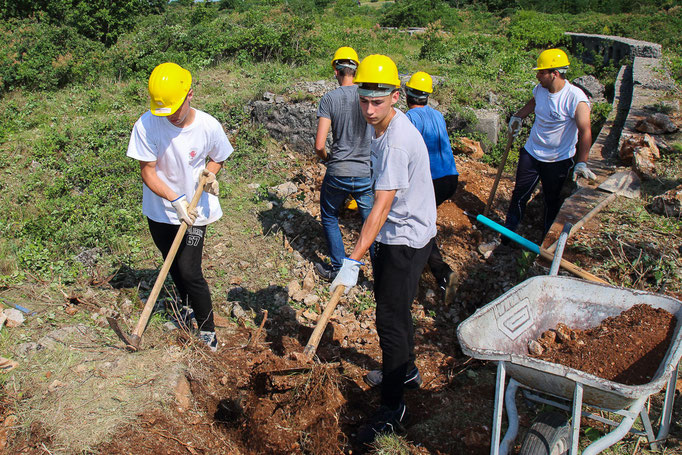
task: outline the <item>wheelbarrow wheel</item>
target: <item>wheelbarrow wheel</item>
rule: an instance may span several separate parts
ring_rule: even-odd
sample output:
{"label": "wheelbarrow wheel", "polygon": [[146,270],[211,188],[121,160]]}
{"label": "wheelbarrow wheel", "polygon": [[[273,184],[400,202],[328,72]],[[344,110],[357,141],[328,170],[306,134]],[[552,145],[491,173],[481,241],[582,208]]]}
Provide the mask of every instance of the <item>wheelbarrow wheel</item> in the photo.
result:
{"label": "wheelbarrow wheel", "polygon": [[557,412],[545,412],[538,416],[525,436],[519,455],[559,455],[568,454],[569,450],[569,424],[567,418],[563,415]]}

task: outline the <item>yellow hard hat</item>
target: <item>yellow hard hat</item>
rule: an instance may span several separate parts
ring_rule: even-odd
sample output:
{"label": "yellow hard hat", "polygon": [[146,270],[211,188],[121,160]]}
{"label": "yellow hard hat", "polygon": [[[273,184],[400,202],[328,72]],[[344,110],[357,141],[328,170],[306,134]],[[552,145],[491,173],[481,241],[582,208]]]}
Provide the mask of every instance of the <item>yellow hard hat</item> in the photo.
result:
{"label": "yellow hard hat", "polygon": [[[360,86],[359,90],[359,94],[363,96],[383,96],[400,87],[401,82],[399,77],[397,67],[392,59],[384,55],[374,54],[364,58],[360,63],[353,81],[356,84]],[[366,90],[362,88],[362,84],[378,84],[378,90],[374,89]]]}
{"label": "yellow hard hat", "polygon": [[431,93],[433,92],[433,87],[432,78],[429,74],[425,72],[420,71],[413,74],[405,87],[409,88],[420,91],[420,92]]}
{"label": "yellow hard hat", "polygon": [[352,197],[350,197],[350,198],[345,205],[346,209],[353,210],[357,210],[358,208],[357,201]]}
{"label": "yellow hard hat", "polygon": [[344,46],[337,49],[331,61],[332,67],[335,67],[335,62],[338,60],[349,60],[354,62],[356,66],[359,65],[359,59],[357,54],[355,50],[350,47]]}
{"label": "yellow hard hat", "polygon": [[566,67],[570,65],[567,54],[563,50],[559,49],[548,49],[541,53],[537,60],[537,66],[532,69],[535,70],[539,70],[552,69]]}
{"label": "yellow hard hat", "polygon": [[192,77],[189,71],[174,63],[167,62],[159,65],[153,70],[150,76],[148,86],[150,98],[150,109],[153,115],[160,116],[171,116],[182,104],[191,87]]}

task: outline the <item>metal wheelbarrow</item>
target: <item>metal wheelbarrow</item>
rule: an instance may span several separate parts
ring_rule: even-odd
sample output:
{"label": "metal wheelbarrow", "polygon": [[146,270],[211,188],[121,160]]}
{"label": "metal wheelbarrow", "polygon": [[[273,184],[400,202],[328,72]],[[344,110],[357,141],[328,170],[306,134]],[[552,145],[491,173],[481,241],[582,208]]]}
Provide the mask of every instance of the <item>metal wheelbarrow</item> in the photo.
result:
{"label": "metal wheelbarrow", "polygon": [[[596,454],[617,443],[629,432],[646,437],[654,450],[658,450],[657,443],[667,438],[671,421],[678,364],[682,355],[682,302],[672,297],[596,283],[556,275],[565,240],[559,242],[549,276],[533,277],[521,283],[478,310],[458,326],[457,335],[463,352],[473,358],[498,361],[491,447],[491,455],[507,455],[518,433],[518,413],[515,402],[516,391],[522,389],[527,399],[571,412],[571,418],[568,422],[562,414],[552,412],[540,415],[526,436],[520,453],[524,455],[577,455],[581,415],[616,428],[582,450],[583,455]],[[671,343],[662,362],[649,383],[634,386],[617,383],[565,366],[533,358],[528,353],[528,342],[539,337],[544,332],[562,322],[572,328],[585,329],[597,326],[605,318],[617,315],[636,304],[647,304],[655,308],[662,308],[676,316],[677,322]],[[656,437],[645,404],[651,395],[667,387]],[[583,409],[583,405],[604,410],[623,416],[619,423]],[[508,429],[500,444],[503,405],[507,408]],[[639,415],[644,431],[631,429]],[[507,375],[509,380],[505,390]]]}

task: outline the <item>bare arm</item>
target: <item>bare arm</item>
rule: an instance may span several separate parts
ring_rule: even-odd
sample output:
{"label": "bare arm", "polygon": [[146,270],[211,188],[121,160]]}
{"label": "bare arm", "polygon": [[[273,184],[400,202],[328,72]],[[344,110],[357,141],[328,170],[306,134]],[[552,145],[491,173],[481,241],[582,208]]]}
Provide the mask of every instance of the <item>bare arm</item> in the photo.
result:
{"label": "bare arm", "polygon": [[223,164],[223,162],[216,162],[209,158],[208,162],[206,165],[206,169],[216,175],[217,175],[222,168]]}
{"label": "bare arm", "polygon": [[318,123],[316,136],[314,148],[317,155],[321,160],[326,160],[328,156],[326,150],[326,142],[331,125],[331,119],[323,117],[318,117]]}
{"label": "bare arm", "polygon": [[590,117],[590,109],[586,102],[580,102],[575,113],[575,119],[578,130],[578,151],[576,157],[576,162],[586,162],[589,156],[589,151],[592,145],[592,141]]}
{"label": "bare arm", "polygon": [[361,230],[359,238],[349,258],[359,261],[369,249],[372,244],[375,240],[380,230],[387,218],[391,208],[396,192],[396,190],[376,190],[374,204],[370,213],[364,223]]}
{"label": "bare arm", "polygon": [[140,161],[141,174],[143,182],[157,195],[170,201],[177,199],[180,196],[158,177],[156,170],[156,161],[148,162]]}
{"label": "bare arm", "polygon": [[534,112],[535,105],[535,101],[534,97],[533,97],[518,111],[513,115],[515,116],[524,119],[529,115]]}

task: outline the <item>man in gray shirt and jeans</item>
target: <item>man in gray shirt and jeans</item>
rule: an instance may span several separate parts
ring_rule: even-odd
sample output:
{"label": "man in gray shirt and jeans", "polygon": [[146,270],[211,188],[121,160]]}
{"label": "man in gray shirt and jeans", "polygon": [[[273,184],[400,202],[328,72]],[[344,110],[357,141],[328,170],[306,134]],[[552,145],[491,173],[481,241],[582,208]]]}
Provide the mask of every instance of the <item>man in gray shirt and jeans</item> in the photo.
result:
{"label": "man in gray shirt and jeans", "polygon": [[[341,47],[336,52],[332,60],[335,75],[340,87],[324,95],[320,101],[317,113],[318,123],[315,145],[315,152],[325,162],[327,169],[322,185],[320,195],[321,220],[328,246],[331,265],[319,263],[315,265],[316,272],[325,279],[332,280],[341,268],[345,253],[342,235],[339,226],[339,211],[349,194],[356,200],[363,221],[368,217],[373,204],[373,195],[370,176],[370,154],[371,128],[367,124],[362,114],[358,99],[357,86],[352,83],[359,62],[357,54],[351,47]],[[325,146],[330,127],[333,139],[331,149],[328,153]]]}

